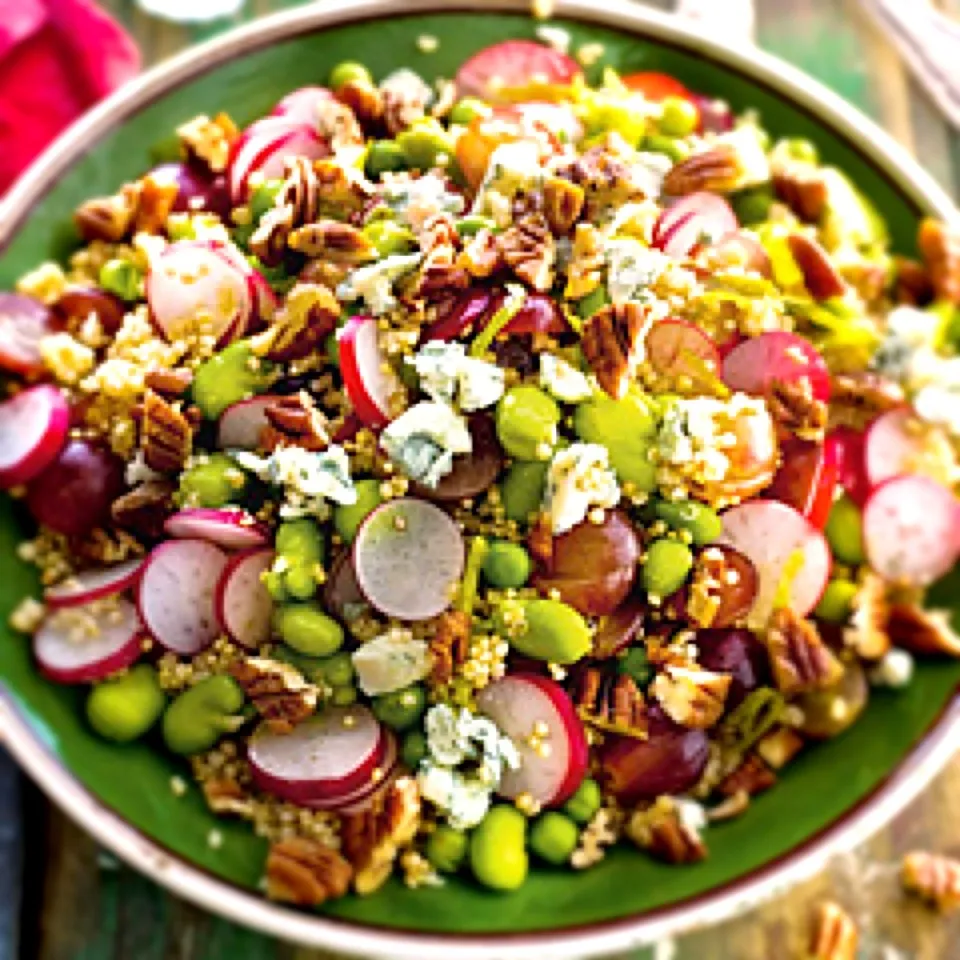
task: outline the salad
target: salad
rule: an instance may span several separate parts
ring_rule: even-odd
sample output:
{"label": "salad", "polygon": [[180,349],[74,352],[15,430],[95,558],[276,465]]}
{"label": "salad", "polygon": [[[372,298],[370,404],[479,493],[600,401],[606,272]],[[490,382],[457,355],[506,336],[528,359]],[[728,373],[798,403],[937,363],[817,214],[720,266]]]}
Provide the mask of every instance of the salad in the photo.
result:
{"label": "salad", "polygon": [[268,896],[303,905],[377,890],[394,872],[411,886],[442,884],[457,873],[500,892],[520,888],[531,869],[588,869],[620,840],[677,865],[706,858],[712,824],[743,815],[796,756],[855,724],[875,687],[908,685],[915,655],[960,654],[945,613],[924,609],[924,590],[952,568],[960,552],[957,455],[960,419],[960,239],[937,221],[921,223],[916,261],[892,254],[881,214],[807,140],[772,139],[759,122],[663,74],[587,71],[564,48],[564,31],[548,26],[543,43],[517,39],[485,49],[435,84],[406,69],[376,79],[358,62],[336,65],[324,86],[298,88],[243,130],[226,115],[196,117],[178,129],[183,155],[75,211],[81,243],[67,264],[42,263],[0,298],[0,366],[9,373],[0,410],[0,482],[35,518],[39,532],[19,552],[38,567],[44,593],[20,604],[11,622],[31,637],[37,669],[53,683],[86,686],[85,717],[95,734],[121,745],[143,739],[180,759],[169,800],[198,788],[214,813],[245,819],[270,845],[263,872]]}

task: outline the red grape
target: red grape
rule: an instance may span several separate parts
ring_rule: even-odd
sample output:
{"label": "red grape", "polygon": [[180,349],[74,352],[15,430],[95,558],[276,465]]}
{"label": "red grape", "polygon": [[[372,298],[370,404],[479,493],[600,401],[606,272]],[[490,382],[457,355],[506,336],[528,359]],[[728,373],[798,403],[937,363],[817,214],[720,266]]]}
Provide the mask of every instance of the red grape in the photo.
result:
{"label": "red grape", "polygon": [[727,707],[733,707],[739,704],[747,694],[766,682],[769,672],[768,658],[764,649],[752,632],[746,629],[711,629],[698,631],[695,641],[699,651],[698,662],[707,670],[731,675],[732,680],[727,699]]}
{"label": "red grape", "polygon": [[175,182],[179,190],[173,206],[173,212],[185,213],[209,212],[225,216],[230,207],[225,180],[222,176],[213,176],[193,165],[179,162],[161,164],[150,171],[158,179]]}
{"label": "red grape", "polygon": [[124,303],[115,295],[91,286],[79,285],[70,285],[54,305],[55,312],[69,328],[76,329],[92,314],[96,316],[104,333],[110,336],[116,334],[122,324],[125,311]]}
{"label": "red grape", "polygon": [[415,488],[418,495],[441,502],[458,501],[476,496],[491,487],[496,480],[503,466],[503,453],[498,441],[492,418],[486,414],[475,414],[469,418],[468,424],[473,448],[471,453],[454,457],[451,472],[441,478],[435,489],[415,483]]}

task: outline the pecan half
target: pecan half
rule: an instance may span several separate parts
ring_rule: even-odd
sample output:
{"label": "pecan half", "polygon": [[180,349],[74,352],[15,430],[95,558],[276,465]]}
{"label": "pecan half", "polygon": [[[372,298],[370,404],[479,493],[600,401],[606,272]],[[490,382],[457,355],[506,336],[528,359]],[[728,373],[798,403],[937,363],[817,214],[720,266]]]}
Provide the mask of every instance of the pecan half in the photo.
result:
{"label": "pecan half", "polygon": [[917,243],[927,271],[936,299],[946,300],[956,306],[960,306],[960,233],[943,222],[928,217],[922,221],[918,233]]}
{"label": "pecan half", "polygon": [[616,400],[625,395],[640,352],[647,323],[646,313],[640,304],[631,302],[620,304],[608,304],[587,320],[583,328],[581,345],[584,355],[603,389]]}
{"label": "pecan half", "polygon": [[429,640],[429,648],[433,664],[431,675],[431,682],[443,686],[453,678],[454,669],[464,663],[468,657],[471,633],[471,616],[464,611],[452,610],[439,615],[434,622],[434,631]]}
{"label": "pecan half", "polygon": [[434,248],[426,255],[416,271],[403,285],[402,298],[406,303],[413,303],[419,300],[434,300],[466,288],[470,282],[470,276],[460,264],[455,248],[450,245],[442,245]]}
{"label": "pecan half", "polygon": [[960,907],[960,860],[924,851],[913,851],[905,856],[902,864],[901,875],[902,884],[906,890],[918,896],[943,913],[951,912]]}
{"label": "pecan half", "polygon": [[83,203],[74,214],[75,225],[84,240],[90,242],[98,240],[116,243],[129,236],[137,213],[138,189],[132,184],[128,184],[116,195],[93,198]]}
{"label": "pecan half", "polygon": [[249,241],[250,250],[263,263],[268,266],[277,266],[283,261],[294,225],[295,219],[294,208],[286,204],[269,209],[260,219]]}
{"label": "pecan half", "polygon": [[741,764],[721,781],[717,787],[717,791],[724,796],[732,796],[742,792],[752,796],[767,790],[776,783],[776,775],[764,761],[757,754],[751,753],[746,756]]}
{"label": "pecan half", "polygon": [[787,240],[789,248],[804,279],[804,285],[812,297],[817,300],[823,300],[844,295],[847,286],[834,266],[828,254],[816,240],[802,233],[795,233],[788,236]]}
{"label": "pecan half", "polygon": [[306,906],[314,906],[343,896],[347,893],[353,874],[352,866],[338,851],[315,840],[299,837],[294,837],[271,844],[266,864],[266,892],[270,899]]}
{"label": "pecan half", "polygon": [[281,398],[264,408],[264,414],[268,422],[261,434],[261,445],[270,452],[281,446],[294,446],[311,451],[321,451],[329,447],[330,439],[327,421],[323,413],[316,406],[309,394],[303,391],[298,394]]}
{"label": "pecan half", "polygon": [[656,676],[651,686],[651,691],[669,717],[682,726],[703,729],[713,726],[721,718],[732,679],[729,674],[717,673],[700,668],[669,665]]}
{"label": "pecan half", "polygon": [[927,610],[915,604],[905,604],[897,603],[890,608],[887,621],[887,631],[893,644],[915,653],[960,657],[960,638],[951,626],[951,612],[943,610]]}
{"label": "pecan half", "polygon": [[741,165],[736,150],[728,144],[721,144],[693,154],[672,167],[665,177],[662,185],[664,192],[677,197],[701,191],[724,193],[736,188],[742,175]]}
{"label": "pecan half", "polygon": [[360,229],[349,224],[330,219],[323,219],[313,223],[307,224],[291,232],[288,241],[290,248],[311,257],[320,258],[339,264],[357,265],[368,262],[376,258],[376,250],[371,242]]}
{"label": "pecan half", "polygon": [[601,730],[642,739],[646,737],[648,729],[647,707],[641,692],[632,678],[626,675],[618,675],[593,666],[585,668],[580,674],[573,699],[578,714],[585,724]]}
{"label": "pecan half", "polygon": [[163,528],[165,521],[175,510],[173,495],[176,489],[174,483],[163,478],[143,482],[114,501],[111,506],[111,517],[116,526],[146,540],[159,540],[163,535]]}
{"label": "pecan half", "polygon": [[315,713],[320,694],[319,689],[305,680],[302,674],[291,665],[265,658],[251,657],[234,663],[230,668],[230,673],[241,687],[257,711],[264,719],[267,727],[277,733],[289,733],[298,724],[307,719]]}
{"label": "pecan half", "polygon": [[153,234],[160,233],[163,229],[176,201],[179,187],[173,180],[165,180],[148,173],[137,182],[137,203],[133,227],[135,231],[142,231]]}
{"label": "pecan half", "polygon": [[145,376],[144,383],[146,387],[167,400],[172,400],[182,397],[192,385],[193,375],[189,369],[180,368],[178,369],[157,369],[149,371]]}
{"label": "pecan half", "polygon": [[225,776],[204,780],[201,785],[205,800],[210,810],[216,813],[224,815],[231,814],[242,816],[248,815],[252,809],[252,802],[250,796],[239,782],[231,777]]}
{"label": "pecan half", "polygon": [[310,354],[336,326],[341,312],[340,305],[333,293],[323,284],[298,283],[290,290],[282,307],[276,314],[271,325],[267,330],[253,338],[252,344],[256,354],[275,361],[287,361],[304,357]]}
{"label": "pecan half", "polygon": [[351,109],[362,128],[367,131],[376,132],[381,129],[384,116],[384,99],[379,89],[371,83],[362,79],[356,79],[341,85],[336,91],[336,98]]}
{"label": "pecan half", "polygon": [[804,741],[796,731],[787,727],[780,727],[763,736],[755,748],[757,753],[765,763],[775,770],[782,770],[800,751],[804,745]]}
{"label": "pecan half", "polygon": [[148,389],[144,395],[141,424],[141,444],[144,461],[150,468],[161,473],[175,473],[181,470],[189,457],[192,449],[193,429],[186,416],[172,404],[153,391]]}
{"label": "pecan half", "polygon": [[310,159],[303,156],[295,156],[285,159],[285,179],[276,200],[276,206],[290,206],[292,213],[292,224],[298,226],[312,222],[320,215],[320,202],[321,194],[319,178]]}
{"label": "pecan half", "polygon": [[356,115],[350,107],[331,97],[318,103],[317,131],[321,138],[327,141],[332,152],[335,156],[343,147],[363,145],[365,138]]}
{"label": "pecan half", "polygon": [[859,431],[880,414],[903,404],[905,397],[902,387],[894,381],[872,372],[833,375],[831,382],[831,399],[829,413],[830,426],[849,426]]}
{"label": "pecan half", "polygon": [[676,803],[669,797],[661,797],[649,808],[635,811],[627,822],[624,832],[636,845],[658,859],[671,864],[686,864],[698,862],[706,858],[707,851],[696,829],[690,824],[689,819],[681,816]]}
{"label": "pecan half", "polygon": [[795,380],[789,381],[779,379],[771,381],[766,397],[768,409],[775,423],[780,430],[794,435],[800,439],[816,443],[823,440],[828,420],[828,407],[826,403],[814,397],[810,380],[806,376]]}
{"label": "pecan half", "polygon": [[343,165],[332,159],[316,160],[313,167],[318,182],[318,210],[311,220],[324,216],[336,219],[347,219],[362,210],[375,194],[375,188],[362,178],[353,175],[345,169]]}
{"label": "pecan half", "polygon": [[917,261],[898,256],[894,256],[893,260],[895,273],[893,296],[896,303],[917,306],[926,306],[934,299],[934,290],[929,276],[923,265]]}
{"label": "pecan half", "polygon": [[485,228],[480,230],[463,244],[463,248],[458,257],[458,264],[472,276],[478,278],[484,278],[489,276],[502,265],[502,258],[496,234]]}
{"label": "pecan half", "polygon": [[818,689],[825,689],[838,681],[843,673],[843,666],[830,649],[824,644],[817,628],[813,623],[797,615],[788,608],[780,608],[773,613],[765,638],[773,675],[777,688],[787,696]]}
{"label": "pecan half", "polygon": [[558,236],[569,234],[584,208],[586,196],[584,188],[560,177],[549,177],[543,186],[543,211],[552,232]]}
{"label": "pecan half", "polygon": [[645,199],[649,188],[649,180],[645,173],[641,174],[629,155],[629,149],[622,138],[614,134],[608,136],[604,143],[588,149],[569,165],[557,171],[557,176],[581,187],[586,195],[584,209],[588,219],[593,220],[609,208],[617,208],[629,202]]}
{"label": "pecan half", "polygon": [[556,257],[556,243],[546,219],[542,214],[534,213],[523,216],[498,237],[499,250],[505,263],[522,280],[537,291],[544,292],[552,287]]}
{"label": "pecan half", "polygon": [[596,227],[589,223],[578,223],[575,228],[570,261],[567,267],[567,280],[563,296],[568,299],[580,299],[595,290],[600,284],[605,264],[603,239]]}
{"label": "pecan half", "polygon": [[891,648],[891,640],[888,630],[889,615],[890,611],[884,581],[874,573],[867,573],[863,577],[853,601],[852,610],[848,626],[843,630],[843,641],[846,646],[856,652],[862,659],[874,661],[881,659]]}
{"label": "pecan half", "polygon": [[229,159],[231,148],[239,136],[239,130],[227,114],[221,112],[212,118],[206,115],[199,115],[176,129],[177,134],[188,157],[198,160],[214,173],[221,173],[226,169]]}
{"label": "pecan half", "polygon": [[814,920],[809,951],[810,960],[856,960],[859,935],[856,925],[850,916],[838,904],[831,902],[825,902],[819,906]]}
{"label": "pecan half", "polygon": [[827,182],[821,171],[814,165],[803,161],[790,160],[777,164],[772,174],[772,182],[776,195],[802,220],[809,223],[815,223],[819,221],[826,207],[828,192]]}

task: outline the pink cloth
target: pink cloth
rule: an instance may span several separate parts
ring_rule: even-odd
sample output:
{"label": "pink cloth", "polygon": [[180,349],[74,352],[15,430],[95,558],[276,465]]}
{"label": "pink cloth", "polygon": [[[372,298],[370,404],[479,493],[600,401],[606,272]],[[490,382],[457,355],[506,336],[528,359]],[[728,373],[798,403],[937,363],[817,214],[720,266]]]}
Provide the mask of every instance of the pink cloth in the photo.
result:
{"label": "pink cloth", "polygon": [[0,0],[0,193],[4,192],[51,140],[90,106],[137,73],[140,65],[139,51],[124,30],[91,0]]}

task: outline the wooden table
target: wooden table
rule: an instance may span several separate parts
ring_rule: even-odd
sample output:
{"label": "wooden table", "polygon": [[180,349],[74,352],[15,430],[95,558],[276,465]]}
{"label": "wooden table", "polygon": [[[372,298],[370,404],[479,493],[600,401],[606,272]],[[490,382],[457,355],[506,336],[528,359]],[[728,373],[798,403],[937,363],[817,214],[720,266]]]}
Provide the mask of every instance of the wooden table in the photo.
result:
{"label": "wooden table", "polygon": [[[210,916],[168,894],[98,850],[92,840],[48,804],[33,786],[19,779],[6,757],[0,757],[0,959],[44,960],[334,960],[328,954],[280,944]],[[960,960],[960,917],[946,922],[900,895],[896,875],[900,854],[918,846],[960,855],[960,757],[913,806],[863,848],[825,868],[820,877],[750,915],[707,932],[694,934],[657,952],[660,960],[789,960],[803,956],[811,908],[824,897],[834,897],[852,911],[864,929],[863,960]],[[862,15],[857,0],[757,0],[758,43],[800,66],[864,109],[920,157],[927,168],[955,196],[960,196],[960,136],[948,126],[905,71],[891,47]],[[132,0],[104,0],[140,41],[146,62],[152,63],[229,24],[187,30],[157,22],[135,8]],[[248,18],[293,5],[296,0],[247,0],[243,16]],[[939,0],[939,6],[960,17],[960,0]],[[657,7],[670,8],[673,0],[656,0]],[[22,889],[21,910],[14,909]]]}

